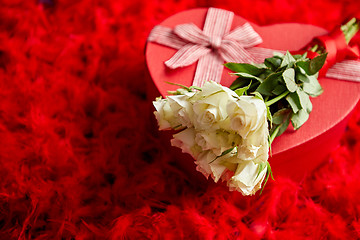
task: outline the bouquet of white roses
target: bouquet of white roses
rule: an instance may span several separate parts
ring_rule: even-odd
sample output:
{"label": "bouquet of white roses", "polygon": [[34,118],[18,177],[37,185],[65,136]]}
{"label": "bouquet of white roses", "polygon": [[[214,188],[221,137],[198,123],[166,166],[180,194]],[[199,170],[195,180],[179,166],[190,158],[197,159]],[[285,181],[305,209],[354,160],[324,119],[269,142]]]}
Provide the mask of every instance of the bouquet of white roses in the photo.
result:
{"label": "bouquet of white roses", "polygon": [[181,148],[183,152],[188,153],[193,156],[197,165],[197,170],[207,176],[211,175],[216,183],[220,179],[227,180],[229,188],[240,191],[246,195],[252,194],[259,189],[267,171],[268,148],[268,134],[267,113],[264,101],[255,96],[239,96],[233,91],[214,82],[207,82],[200,91],[178,91],[177,95],[169,96],[165,99],[159,98],[153,103],[156,109],[155,113],[160,129],[181,129],[171,141],[172,145]]}
{"label": "bouquet of white roses", "polygon": [[234,71],[239,78],[228,88],[214,82],[208,82],[201,88],[184,86],[165,98],[158,98],[153,103],[156,109],[155,114],[160,130],[173,129],[178,131],[171,141],[172,145],[181,148],[183,152],[188,153],[194,158],[197,165],[197,169],[207,177],[211,175],[215,182],[221,179],[226,181],[230,189],[239,191],[244,195],[251,195],[261,188],[263,181],[268,179],[271,174],[271,169],[268,162],[269,146],[275,137],[285,131],[291,119],[293,126],[297,129],[306,121],[311,110],[311,103],[308,96],[317,96],[323,91],[317,80],[317,72],[325,61],[326,55],[322,55],[311,60],[302,55],[293,56],[288,52],[285,56],[279,55],[265,60],[264,64],[258,65],[235,63],[227,63],[225,66]]}

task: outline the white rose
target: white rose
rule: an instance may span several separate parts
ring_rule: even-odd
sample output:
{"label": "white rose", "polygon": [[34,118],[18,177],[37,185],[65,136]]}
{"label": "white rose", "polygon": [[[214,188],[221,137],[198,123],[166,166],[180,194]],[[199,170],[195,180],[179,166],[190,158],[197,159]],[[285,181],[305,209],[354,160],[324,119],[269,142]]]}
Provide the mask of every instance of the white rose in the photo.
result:
{"label": "white rose", "polygon": [[251,145],[258,146],[268,144],[268,140],[269,132],[267,120],[265,115],[262,120],[263,120],[262,124],[257,126],[257,130],[256,128],[253,132],[252,130],[245,139],[243,143],[245,145]]}
{"label": "white rose", "polygon": [[153,104],[156,110],[155,112],[154,110],[154,114],[157,120],[159,128],[159,130],[162,130],[169,129],[176,126],[176,119],[167,99],[157,98],[156,101],[153,101]]}
{"label": "white rose", "polygon": [[250,145],[244,145],[238,146],[238,151],[237,158],[242,161],[252,161],[252,160],[258,163],[267,161],[268,157],[269,148],[267,142],[263,145],[258,146]]}
{"label": "white rose", "polygon": [[195,140],[198,145],[204,150],[212,150],[213,152],[216,156],[220,156],[223,152],[229,149],[233,148],[241,142],[241,137],[237,134],[231,133],[223,130],[219,130],[213,131],[210,130],[206,131],[200,131],[196,133]]}
{"label": "white rose", "polygon": [[195,94],[191,92],[186,93],[182,95],[167,96],[167,99],[157,98],[156,101],[153,101],[153,104],[156,110],[154,114],[158,122],[159,129],[162,130],[173,128],[186,127],[192,127],[192,118],[193,112],[191,103],[187,100]]}
{"label": "white rose", "polygon": [[[227,166],[229,170],[234,171],[234,175],[230,179],[228,182],[228,185],[231,190],[235,190],[240,191],[243,195],[247,195],[254,194],[258,190],[259,190],[266,174],[268,155],[269,148],[266,140],[265,144],[258,147],[252,145],[248,146],[244,145],[239,145],[237,149],[237,154],[234,150],[232,153],[233,154],[225,155],[229,157],[223,159],[223,165]],[[233,167],[236,163],[236,168]],[[230,166],[234,169],[229,168]]]}
{"label": "white rose", "polygon": [[230,190],[234,190],[239,191],[244,195],[252,195],[261,188],[261,185],[266,175],[267,167],[266,163],[256,163],[253,161],[244,161],[239,164],[237,168],[233,177],[228,181],[228,185]]}
{"label": "white rose", "polygon": [[[260,188],[266,174],[269,148],[268,139],[267,110],[264,101],[252,96],[239,96],[233,91],[214,82],[207,82],[199,92],[186,92],[163,99],[157,99],[153,103],[156,109],[155,113],[160,129],[185,129],[174,135],[171,141],[172,146],[181,148],[184,153],[188,153],[193,156],[197,165],[197,170],[202,172],[207,178],[210,174],[216,183],[220,179],[226,180],[230,189],[239,191],[246,195],[254,194]],[[229,149],[233,150],[222,156],[222,154]]]}
{"label": "white rose", "polygon": [[179,148],[182,149],[182,152],[191,154],[195,159],[202,149],[196,145],[195,140],[195,135],[196,133],[194,128],[187,128],[178,133],[173,135],[173,139],[171,139],[171,145]]}
{"label": "white rose", "polygon": [[205,130],[211,128],[217,129],[221,127],[222,122],[228,117],[227,113],[226,108],[229,101],[234,101],[237,97],[236,93],[227,88],[220,85],[214,82],[206,82],[203,87],[201,92],[199,92],[193,97],[189,100],[193,103],[193,108],[195,115],[194,124],[197,129]]}
{"label": "white rose", "polygon": [[193,127],[193,118],[194,114],[193,112],[192,105],[189,101],[189,97],[190,98],[196,93],[192,92],[187,92],[183,95],[179,95],[169,96],[168,97],[169,104],[174,113],[175,116],[183,127],[189,127],[187,128]]}
{"label": "white rose", "polygon": [[227,169],[225,165],[222,164],[222,159],[217,157],[212,151],[204,151],[200,153],[196,159],[195,163],[197,164],[197,171],[201,172],[205,177],[206,175],[207,179],[210,174],[215,182],[217,182],[222,176]]}
{"label": "white rose", "polygon": [[237,156],[239,159],[247,161],[252,160],[256,162],[257,163],[266,162],[268,159],[269,151],[268,132],[267,121],[265,120],[262,126],[261,126],[255,131],[253,131],[248,134],[247,138],[243,140],[242,144],[238,146],[238,156]]}
{"label": "white rose", "polygon": [[[251,96],[240,96],[237,101],[233,101],[228,103],[227,108],[227,113],[230,119],[230,125],[231,129],[239,133],[244,139],[247,138],[248,134],[256,132],[259,134],[265,134],[262,132],[257,132],[260,128],[263,129],[264,124],[268,124],[266,120],[267,112],[266,107],[264,101],[255,97]],[[263,135],[260,137],[263,139]]]}
{"label": "white rose", "polygon": [[269,147],[268,142],[268,134],[269,136],[267,121],[267,112],[265,104],[263,100],[250,96],[242,96],[235,102],[229,102],[227,109],[229,116],[231,129],[239,134],[243,138],[241,144],[238,145],[238,159],[248,161],[257,159],[257,162],[265,162],[268,158],[268,151]]}

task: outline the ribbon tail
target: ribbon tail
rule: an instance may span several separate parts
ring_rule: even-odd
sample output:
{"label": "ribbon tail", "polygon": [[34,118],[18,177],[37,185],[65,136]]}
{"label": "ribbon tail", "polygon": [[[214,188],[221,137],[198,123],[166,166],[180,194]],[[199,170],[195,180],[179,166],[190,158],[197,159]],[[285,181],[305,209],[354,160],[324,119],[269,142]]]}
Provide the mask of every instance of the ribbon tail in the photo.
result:
{"label": "ribbon tail", "polygon": [[191,44],[187,44],[176,52],[170,59],[165,62],[165,65],[171,69],[175,69],[179,67],[184,67],[190,65],[194,63],[201,57],[209,53],[211,50],[208,48],[197,45]]}
{"label": "ribbon tail", "polygon": [[183,39],[176,35],[172,29],[167,27],[162,26],[158,25],[160,26],[155,26],[150,33],[148,38],[147,41],[152,42],[153,42],[170,47],[175,49],[179,49],[185,46],[188,42],[183,40]]}
{"label": "ribbon tail", "polygon": [[197,66],[193,83],[193,85],[200,87],[202,87],[206,81],[214,81],[218,83],[220,82],[224,66],[223,65],[223,60],[218,54],[212,53],[208,53],[210,54],[205,55],[199,59]]}
{"label": "ribbon tail", "polygon": [[353,81],[360,82],[360,61],[352,60],[342,60],[344,61],[335,64],[331,67],[327,71],[325,76],[329,78],[341,79],[342,80]]}

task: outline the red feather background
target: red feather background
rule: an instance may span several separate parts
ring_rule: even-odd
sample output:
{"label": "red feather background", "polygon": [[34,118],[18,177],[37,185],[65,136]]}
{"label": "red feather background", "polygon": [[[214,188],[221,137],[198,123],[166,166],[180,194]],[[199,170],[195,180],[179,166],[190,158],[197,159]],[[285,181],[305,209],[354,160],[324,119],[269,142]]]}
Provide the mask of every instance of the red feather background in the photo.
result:
{"label": "red feather background", "polygon": [[73,1],[67,0],[1,0],[0,9],[0,239],[228,239],[360,239],[360,106],[355,110],[339,148],[334,149],[327,162],[300,183],[280,178],[268,185],[261,196],[243,197],[239,193],[229,192],[225,186],[212,184],[204,185],[189,181],[188,176],[174,166],[172,156],[168,154],[167,146],[157,138],[157,131],[153,121],[151,101],[146,95],[145,79],[148,77],[144,59],[144,47],[147,36],[152,28],[170,15],[189,8],[214,6],[227,9],[260,25],[284,22],[310,23],[331,30],[353,16],[360,15],[359,0],[326,1],[320,0],[163,0],[144,1],[106,0]]}

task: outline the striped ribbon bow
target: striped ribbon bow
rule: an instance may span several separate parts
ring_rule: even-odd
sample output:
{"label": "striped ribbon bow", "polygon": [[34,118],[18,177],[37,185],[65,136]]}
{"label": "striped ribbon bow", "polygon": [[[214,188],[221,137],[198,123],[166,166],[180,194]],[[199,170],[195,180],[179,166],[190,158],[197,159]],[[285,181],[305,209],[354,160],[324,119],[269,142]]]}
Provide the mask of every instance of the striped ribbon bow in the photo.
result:
{"label": "striped ribbon bow", "polygon": [[223,69],[223,65],[224,61],[229,62],[235,62],[252,63],[256,60],[245,50],[261,43],[262,39],[253,29],[250,24],[246,23],[230,32],[233,19],[234,13],[229,11],[213,8],[209,8],[203,30],[201,30],[195,25],[191,23],[178,25],[173,29],[161,26],[156,26],[152,31],[148,40],[155,42],[174,48],[179,50],[169,60],[165,62],[166,66],[173,69],[190,65],[198,61],[198,63],[194,78],[193,85],[200,86],[207,81],[211,80],[216,82],[220,82]]}
{"label": "striped ribbon bow", "polygon": [[[191,23],[178,25],[173,29],[162,26],[156,26],[151,32],[147,41],[155,42],[178,50],[170,59],[165,62],[166,66],[173,69],[190,65],[198,61],[193,83],[193,85],[201,87],[207,81],[211,80],[220,83],[222,74],[224,62],[259,63],[263,62],[265,58],[272,57],[274,52],[284,53],[286,51],[254,47],[262,42],[261,38],[254,30],[250,24],[246,23],[230,32],[234,14],[233,12],[215,8],[209,8],[207,14],[203,30],[201,30],[195,25]],[[329,68],[326,73],[326,77],[360,82],[360,61],[354,60],[343,60]]]}

